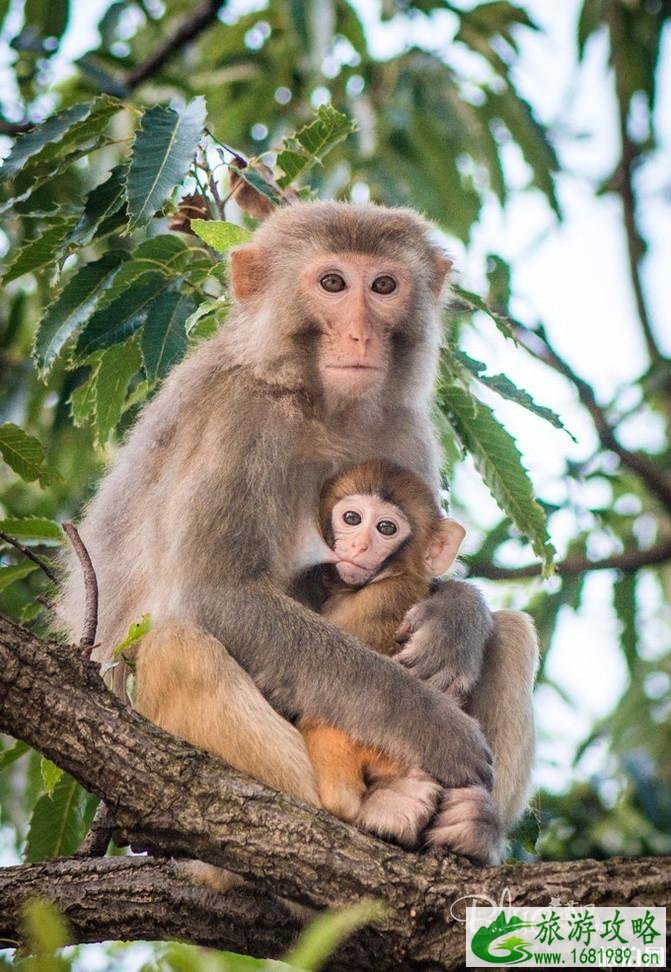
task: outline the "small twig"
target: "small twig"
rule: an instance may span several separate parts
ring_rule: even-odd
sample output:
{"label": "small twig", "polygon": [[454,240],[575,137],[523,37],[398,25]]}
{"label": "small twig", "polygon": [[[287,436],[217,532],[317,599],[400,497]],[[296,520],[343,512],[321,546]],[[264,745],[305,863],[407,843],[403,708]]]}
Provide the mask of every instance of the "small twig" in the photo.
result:
{"label": "small twig", "polygon": [[18,551],[37,565],[53,583],[57,583],[57,579],[56,575],[46,563],[29,549],[7,534],[0,531],[0,539],[17,549]]}
{"label": "small twig", "polygon": [[99,594],[96,574],[89,554],[77,530],[71,521],[63,522],[63,528],[71,542],[82,568],[85,590],[85,616],[80,646],[89,658],[94,645],[98,621],[98,608]]}

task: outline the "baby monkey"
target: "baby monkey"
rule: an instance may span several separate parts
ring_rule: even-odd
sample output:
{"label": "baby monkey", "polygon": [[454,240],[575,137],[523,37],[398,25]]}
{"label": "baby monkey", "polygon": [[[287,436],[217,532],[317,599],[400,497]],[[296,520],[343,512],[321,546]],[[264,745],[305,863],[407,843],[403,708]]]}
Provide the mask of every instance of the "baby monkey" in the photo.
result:
{"label": "baby monkey", "polygon": [[[429,595],[432,579],[445,573],[454,561],[465,532],[457,522],[442,515],[430,489],[411,472],[384,460],[371,460],[356,466],[326,482],[320,499],[320,524],[325,540],[339,558],[325,579],[329,594],[320,613],[379,653],[391,655],[399,651],[398,631],[408,611]],[[323,806],[337,816],[408,847],[416,847],[421,834],[434,815],[442,787],[419,767],[410,767],[356,741],[338,729],[312,719],[303,719],[299,724],[314,767]],[[447,844],[454,850],[478,858],[479,836],[466,834],[467,823],[452,840],[449,827],[440,814],[428,834],[428,843]],[[448,690],[461,703],[478,676],[485,644],[478,659],[471,659],[469,672],[456,677]],[[478,792],[485,817],[493,812],[487,792]]]}

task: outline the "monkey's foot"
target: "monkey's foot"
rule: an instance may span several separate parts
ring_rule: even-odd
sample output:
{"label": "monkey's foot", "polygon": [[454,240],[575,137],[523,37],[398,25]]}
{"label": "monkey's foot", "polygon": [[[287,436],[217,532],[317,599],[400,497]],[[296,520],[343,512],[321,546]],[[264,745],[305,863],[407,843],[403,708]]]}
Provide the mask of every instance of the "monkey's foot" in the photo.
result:
{"label": "monkey's foot", "polygon": [[426,839],[429,848],[445,848],[457,854],[463,855],[480,864],[495,864],[501,861],[503,837],[496,809],[488,791],[478,785],[467,787],[446,789],[443,794],[437,818],[429,830]]}
{"label": "monkey's foot", "polygon": [[420,769],[410,769],[405,775],[394,778],[386,776],[373,783],[363,799],[360,811],[354,821],[360,828],[387,839],[393,839],[404,847],[411,849],[417,847],[421,833],[435,813],[441,787],[433,778]]}

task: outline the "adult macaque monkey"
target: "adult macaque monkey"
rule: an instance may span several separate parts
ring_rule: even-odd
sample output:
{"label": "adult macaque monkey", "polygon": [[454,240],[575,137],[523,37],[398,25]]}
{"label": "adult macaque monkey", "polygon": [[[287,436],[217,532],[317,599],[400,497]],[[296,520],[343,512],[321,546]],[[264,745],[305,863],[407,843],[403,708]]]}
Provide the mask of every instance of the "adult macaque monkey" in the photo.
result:
{"label": "adult macaque monkey", "polygon": [[[388,656],[398,652],[397,631],[410,608],[429,596],[432,579],[445,573],[453,563],[465,532],[459,523],[443,515],[430,488],[411,472],[384,460],[370,460],[336,475],[323,486],[320,504],[320,525],[324,537],[338,558],[334,566],[324,572],[328,596],[319,613],[373,649]],[[435,814],[441,789],[434,779],[419,768],[405,765],[373,748],[363,746],[340,730],[317,720],[307,718],[298,723],[316,773],[320,799],[326,809],[345,820],[411,848],[417,846],[423,831]],[[479,807],[477,815],[451,827],[451,820],[444,824],[440,816],[428,833],[428,843],[434,842],[434,832],[454,850],[487,864],[498,859],[499,825],[488,791],[480,786],[467,795]],[[471,645],[471,655],[453,659],[454,680],[446,691],[465,702],[481,671],[485,647],[485,641]]]}
{"label": "adult macaque monkey", "polygon": [[[106,660],[131,623],[150,611],[153,629],[140,646],[137,665],[137,708],[157,723],[272,785],[318,803],[314,777],[301,736],[288,719],[314,716],[342,729],[357,740],[421,768],[452,788],[491,783],[490,755],[478,719],[493,750],[496,774],[495,796],[505,827],[524,806],[532,746],[530,688],[536,661],[536,642],[528,620],[517,614],[497,615],[472,719],[442,689],[450,644],[482,636],[479,597],[469,585],[452,582],[414,610],[405,666],[369,650],[287,594],[295,577],[310,563],[321,562],[316,514],[321,484],[341,468],[376,454],[409,468],[438,489],[437,450],[428,412],[439,347],[439,297],[450,264],[430,238],[430,227],[412,211],[334,203],[309,203],[280,208],[257,232],[252,242],[231,252],[230,269],[234,303],[228,325],[179,365],[142,413],[93,500],[80,530],[97,571],[101,591],[98,658]],[[84,615],[82,585],[76,568],[66,584],[60,609],[74,637]],[[117,690],[124,682],[121,668],[113,670]]]}

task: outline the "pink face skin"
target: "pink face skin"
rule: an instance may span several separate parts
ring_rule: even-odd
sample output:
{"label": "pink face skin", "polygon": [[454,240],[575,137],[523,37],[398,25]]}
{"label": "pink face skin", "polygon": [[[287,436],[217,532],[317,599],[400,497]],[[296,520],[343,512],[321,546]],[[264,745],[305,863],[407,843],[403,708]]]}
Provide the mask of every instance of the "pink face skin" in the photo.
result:
{"label": "pink face skin", "polygon": [[362,586],[368,582],[390,554],[394,552],[411,533],[410,524],[398,506],[371,495],[352,495],[336,503],[332,511],[332,526],[334,537],[334,550],[338,558],[336,569],[343,582],[351,586]]}
{"label": "pink face skin", "polygon": [[384,381],[389,361],[389,338],[392,331],[401,324],[411,291],[411,281],[408,269],[391,260],[359,253],[324,254],[309,263],[300,275],[301,291],[308,298],[311,312],[322,333],[319,350],[318,368],[326,393],[338,396],[357,396],[379,388]]}

